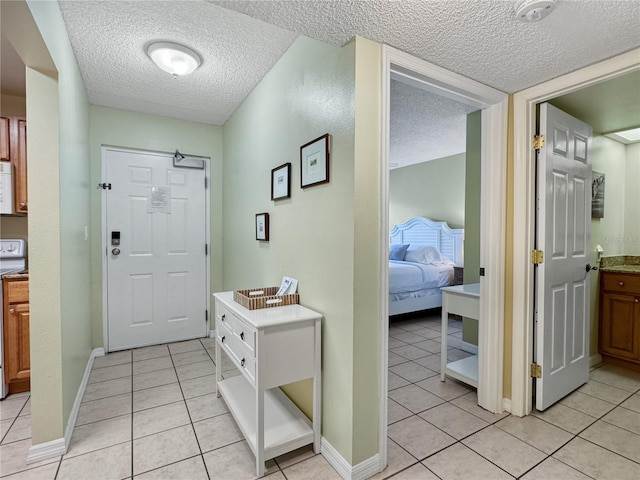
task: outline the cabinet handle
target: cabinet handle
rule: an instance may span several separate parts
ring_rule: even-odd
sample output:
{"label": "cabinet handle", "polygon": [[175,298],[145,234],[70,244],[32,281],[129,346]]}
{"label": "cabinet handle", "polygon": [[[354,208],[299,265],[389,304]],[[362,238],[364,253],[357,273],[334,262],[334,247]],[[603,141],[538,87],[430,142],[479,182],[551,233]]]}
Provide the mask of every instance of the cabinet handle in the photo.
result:
{"label": "cabinet handle", "polygon": [[245,365],[245,358],[242,358],[241,362],[241,366],[244,367]]}
{"label": "cabinet handle", "polygon": [[[11,308],[9,311],[9,313],[13,314],[15,313],[15,309]],[[637,299],[636,300],[637,302]]]}
{"label": "cabinet handle", "polygon": [[225,336],[222,336],[221,339],[221,343],[224,343],[225,340]]}
{"label": "cabinet handle", "polygon": [[244,332],[241,332],[240,337],[243,341],[244,339]]}
{"label": "cabinet handle", "polygon": [[635,303],[640,303],[640,300],[637,298],[635,298],[634,302],[635,300]]}
{"label": "cabinet handle", "polygon": [[221,317],[221,319],[224,323],[226,315],[224,313]]}
{"label": "cabinet handle", "polygon": [[21,208],[25,208],[26,207],[26,203],[24,202],[20,202],[19,205]]}
{"label": "cabinet handle", "polygon": [[620,281],[619,284],[619,286],[624,286],[624,282],[622,281]]}

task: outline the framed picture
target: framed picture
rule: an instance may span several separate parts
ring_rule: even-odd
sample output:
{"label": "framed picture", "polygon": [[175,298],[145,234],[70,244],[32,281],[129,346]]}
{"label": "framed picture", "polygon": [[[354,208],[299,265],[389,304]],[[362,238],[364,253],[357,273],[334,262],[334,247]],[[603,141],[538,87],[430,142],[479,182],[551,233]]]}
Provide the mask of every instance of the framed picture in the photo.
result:
{"label": "framed picture", "polygon": [[592,218],[604,218],[605,186],[605,174],[600,172],[592,171],[592,203],[591,207],[592,213]]}
{"label": "framed picture", "polygon": [[304,188],[329,182],[330,161],[329,148],[329,135],[328,133],[304,145],[300,149],[301,188]]}
{"label": "framed picture", "polygon": [[290,197],[290,185],[291,163],[286,163],[271,170],[271,200],[276,200]]}
{"label": "framed picture", "polygon": [[265,241],[269,241],[269,213],[260,213],[255,215],[256,233],[256,240]]}

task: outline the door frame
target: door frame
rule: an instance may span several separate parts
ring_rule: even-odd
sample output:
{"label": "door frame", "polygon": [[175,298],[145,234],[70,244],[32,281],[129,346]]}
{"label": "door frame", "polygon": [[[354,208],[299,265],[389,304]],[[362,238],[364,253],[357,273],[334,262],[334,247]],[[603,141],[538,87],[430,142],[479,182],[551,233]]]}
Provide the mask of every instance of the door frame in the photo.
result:
{"label": "door frame", "polygon": [[[102,259],[101,265],[102,271],[101,279],[102,283],[102,309],[103,343],[104,352],[109,353],[108,336],[108,298],[107,294],[108,288],[107,274],[108,268],[108,257],[107,253],[109,245],[107,239],[107,229],[106,192],[104,189],[101,194],[101,248],[100,255]],[[210,272],[211,256],[212,249],[210,235],[211,237],[210,188],[211,182],[210,177],[211,161],[210,157],[199,157],[205,159],[205,175],[207,183],[205,190],[205,240],[208,247],[207,261],[205,266],[206,270],[206,280],[205,291],[207,292],[206,299],[206,308],[209,313],[206,325],[206,335],[210,336],[211,318],[212,318],[211,311]],[[128,148],[103,144],[101,147],[101,178],[106,179],[107,172],[106,159],[106,151],[114,151],[139,154],[148,154],[170,158],[174,158],[174,153],[140,149]]]}
{"label": "door frame", "polygon": [[390,82],[392,75],[448,98],[477,106],[482,109],[481,157],[482,161],[481,188],[481,206],[484,217],[480,231],[481,242],[480,263],[485,269],[485,276],[480,278],[481,290],[480,317],[486,321],[479,331],[478,342],[484,353],[479,362],[479,376],[483,381],[483,388],[478,390],[478,401],[481,406],[493,412],[502,412],[504,408],[503,389],[504,309],[504,274],[505,264],[507,129],[508,95],[492,88],[417,58],[387,45],[383,45],[382,56],[381,154],[381,255],[380,330],[381,340],[379,434],[379,446],[381,469],[387,464],[388,326],[389,187]]}
{"label": "door frame", "polygon": [[534,270],[533,265],[530,261],[530,253],[534,246],[535,224],[535,153],[531,145],[531,140],[536,132],[536,108],[537,104],[591,85],[603,82],[640,69],[640,49],[636,49],[615,57],[562,76],[514,94],[513,99],[513,232],[513,267],[512,355],[512,372],[511,413],[518,416],[528,415],[532,408],[532,380],[529,374],[529,366],[533,359]]}

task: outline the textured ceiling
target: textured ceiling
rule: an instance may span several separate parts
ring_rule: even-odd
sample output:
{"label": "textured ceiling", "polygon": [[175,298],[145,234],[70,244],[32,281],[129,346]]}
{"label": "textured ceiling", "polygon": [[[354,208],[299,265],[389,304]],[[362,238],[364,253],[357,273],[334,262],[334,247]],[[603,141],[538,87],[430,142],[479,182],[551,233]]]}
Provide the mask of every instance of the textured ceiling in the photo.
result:
{"label": "textured ceiling", "polygon": [[[65,1],[59,3],[74,51],[92,104],[102,105],[218,125],[222,125],[292,43],[296,34],[206,2],[180,1]],[[175,78],[161,70],[147,57],[145,49],[148,43],[159,40],[172,41],[186,45],[198,52],[203,59],[202,66],[189,76]]]}
{"label": "textured ceiling", "polygon": [[344,45],[356,34],[391,46],[505,92],[512,93],[640,46],[640,0],[557,0],[556,11],[540,22],[525,24],[515,18],[514,1],[494,0],[439,0],[399,1],[393,0],[267,1],[218,1],[214,3],[322,41],[339,46]]}
{"label": "textured ceiling", "polygon": [[443,97],[392,79],[390,102],[390,163],[392,168],[400,167],[466,152],[466,115],[478,109]]}

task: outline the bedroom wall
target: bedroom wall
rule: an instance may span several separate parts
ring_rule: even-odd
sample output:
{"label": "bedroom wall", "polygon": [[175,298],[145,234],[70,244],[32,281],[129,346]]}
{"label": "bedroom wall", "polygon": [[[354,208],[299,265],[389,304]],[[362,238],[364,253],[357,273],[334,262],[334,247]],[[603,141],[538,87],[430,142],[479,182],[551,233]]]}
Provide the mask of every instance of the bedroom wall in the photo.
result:
{"label": "bedroom wall", "polygon": [[[464,226],[465,230],[464,249],[464,283],[479,283],[480,253],[480,236],[481,214],[480,208],[481,200],[481,112],[480,110],[467,115],[467,138],[465,192],[465,221]],[[477,346],[478,336],[478,320],[463,318],[463,341]]]}
{"label": "bedroom wall", "polygon": [[[300,36],[226,123],[223,129],[224,158],[223,167],[223,283],[226,290],[279,284],[283,274],[299,279],[300,303],[323,314],[323,406],[322,435],[349,462],[355,464],[377,453],[377,399],[377,378],[379,367],[377,345],[378,308],[357,300],[366,293],[379,291],[379,275],[371,275],[356,257],[356,250],[366,243],[356,243],[356,238],[370,241],[363,252],[373,249],[374,253],[365,255],[370,262],[379,256],[380,246],[376,234],[380,228],[371,228],[371,214],[379,223],[379,169],[365,164],[379,161],[379,140],[366,123],[373,120],[375,129],[379,129],[379,116],[371,106],[379,107],[380,45],[359,38],[340,48]],[[331,133],[330,183],[301,190],[300,185],[299,146],[326,133]],[[286,162],[292,162],[291,198],[274,202],[270,200],[270,170]],[[307,414],[311,413],[311,382],[302,382],[287,387],[286,392]],[[270,213],[270,242],[255,241],[255,213]],[[358,138],[366,138],[374,146],[374,153],[366,148],[356,154],[356,106],[367,106],[358,131]],[[368,348],[362,347],[360,339],[354,338],[354,331],[363,320],[369,323]],[[364,378],[363,392],[355,392],[355,370]],[[355,169],[370,169],[363,179],[367,185],[355,179]],[[365,96],[355,95],[357,71],[359,84],[368,87],[359,91]],[[360,285],[354,286],[354,276],[365,277]],[[354,411],[366,411],[365,419]],[[354,212],[357,207],[359,212],[358,222]],[[379,269],[374,263],[366,268]]]}
{"label": "bedroom wall", "polygon": [[390,228],[397,224],[403,223],[414,216],[420,216],[439,221],[445,221],[453,228],[464,228],[465,222],[465,153],[451,156],[390,170],[389,215],[389,222]]}

